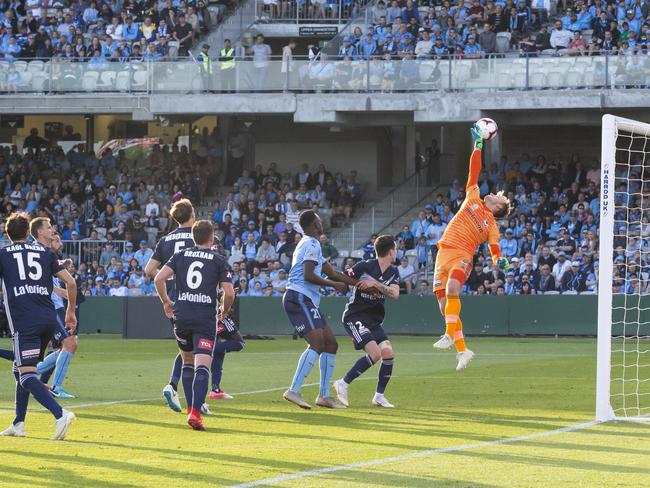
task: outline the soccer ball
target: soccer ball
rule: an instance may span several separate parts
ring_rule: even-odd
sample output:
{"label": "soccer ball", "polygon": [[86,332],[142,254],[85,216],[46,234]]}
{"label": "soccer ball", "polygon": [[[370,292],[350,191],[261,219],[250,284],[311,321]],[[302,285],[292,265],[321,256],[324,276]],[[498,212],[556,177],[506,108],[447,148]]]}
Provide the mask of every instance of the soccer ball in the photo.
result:
{"label": "soccer ball", "polygon": [[476,124],[480,130],[483,136],[484,140],[489,140],[493,138],[497,133],[498,127],[495,121],[489,118],[482,118],[476,122]]}

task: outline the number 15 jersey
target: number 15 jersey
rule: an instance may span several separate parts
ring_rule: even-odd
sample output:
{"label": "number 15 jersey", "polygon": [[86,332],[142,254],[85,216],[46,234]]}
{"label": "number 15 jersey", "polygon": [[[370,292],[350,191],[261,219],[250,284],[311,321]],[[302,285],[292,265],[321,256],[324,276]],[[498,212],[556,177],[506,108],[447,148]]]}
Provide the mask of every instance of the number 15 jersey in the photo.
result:
{"label": "number 15 jersey", "polygon": [[216,318],[218,299],[218,288],[221,283],[232,283],[232,272],[225,258],[214,251],[195,247],[191,247],[176,254],[165,264],[175,272],[176,297],[174,307],[174,313],[176,320],[184,323],[201,324],[208,322],[214,325]]}

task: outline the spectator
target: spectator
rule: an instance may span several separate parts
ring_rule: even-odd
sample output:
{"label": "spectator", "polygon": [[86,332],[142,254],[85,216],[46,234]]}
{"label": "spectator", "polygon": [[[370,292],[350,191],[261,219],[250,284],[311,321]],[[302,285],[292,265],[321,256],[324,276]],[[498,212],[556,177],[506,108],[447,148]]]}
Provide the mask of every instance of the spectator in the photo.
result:
{"label": "spectator", "polygon": [[323,233],[319,238],[321,245],[321,251],[324,258],[328,261],[335,259],[339,257],[339,253],[337,249],[334,245],[330,243],[328,237]]}
{"label": "spectator", "polygon": [[417,274],[413,266],[409,262],[407,257],[402,257],[398,269],[399,274],[400,278],[400,287],[404,287],[406,294],[410,294],[417,280]]}
{"label": "spectator", "polygon": [[153,250],[149,248],[146,240],[141,240],[139,243],[139,249],[135,252],[133,256],[137,261],[139,266],[144,268],[152,256],[153,254]]}

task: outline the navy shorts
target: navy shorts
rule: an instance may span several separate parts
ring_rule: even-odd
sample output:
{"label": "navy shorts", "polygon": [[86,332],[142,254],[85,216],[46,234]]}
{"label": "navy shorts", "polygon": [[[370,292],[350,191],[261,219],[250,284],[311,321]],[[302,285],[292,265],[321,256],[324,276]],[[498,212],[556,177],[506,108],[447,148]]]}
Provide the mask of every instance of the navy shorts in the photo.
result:
{"label": "navy shorts", "polygon": [[43,358],[43,354],[48,344],[52,338],[56,330],[56,324],[50,324],[46,325],[37,325],[33,326],[28,329],[14,332],[13,339],[13,343],[15,358],[15,363],[17,367],[26,366],[36,366]]}
{"label": "navy shorts", "polygon": [[56,316],[57,322],[55,331],[54,335],[52,339],[52,349],[58,349],[62,345],[63,340],[71,335],[69,331],[65,325],[65,320],[66,308],[61,308],[56,310]]}
{"label": "navy shorts", "polygon": [[353,342],[355,350],[363,350],[368,343],[374,341],[379,344],[389,339],[381,325],[370,327],[363,325],[361,321],[349,321],[343,324],[347,333],[351,338]]}
{"label": "navy shorts", "polygon": [[327,327],[327,323],[322,316],[318,307],[314,305],[310,298],[293,290],[287,290],[283,297],[283,307],[293,326],[300,336],[302,337],[307,333],[313,330],[321,329]]}
{"label": "navy shorts", "polygon": [[207,324],[205,325],[193,323],[184,323],[179,321],[175,321],[174,332],[179,348],[183,351],[188,352],[192,352],[195,354],[206,354],[213,356],[215,341],[216,343],[216,326]]}
{"label": "navy shorts", "polygon": [[229,317],[228,317],[222,321],[218,321],[217,326],[217,336],[219,340],[240,340],[240,335],[236,323]]}

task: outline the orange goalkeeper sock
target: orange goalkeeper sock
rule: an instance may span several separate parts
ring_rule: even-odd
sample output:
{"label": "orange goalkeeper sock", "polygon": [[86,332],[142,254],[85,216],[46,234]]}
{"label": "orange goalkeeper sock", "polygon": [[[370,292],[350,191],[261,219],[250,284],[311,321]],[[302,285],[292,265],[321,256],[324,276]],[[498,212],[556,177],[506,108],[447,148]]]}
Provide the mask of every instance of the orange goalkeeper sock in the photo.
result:
{"label": "orange goalkeeper sock", "polygon": [[462,322],[459,317],[456,325],[456,329],[452,337],[455,346],[458,352],[464,352],[467,348],[464,339],[463,329]]}
{"label": "orange goalkeeper sock", "polygon": [[457,325],[459,321],[459,315],[461,306],[460,301],[457,295],[447,295],[447,301],[445,307],[445,312],[446,334],[450,336],[453,339],[457,329]]}

